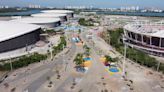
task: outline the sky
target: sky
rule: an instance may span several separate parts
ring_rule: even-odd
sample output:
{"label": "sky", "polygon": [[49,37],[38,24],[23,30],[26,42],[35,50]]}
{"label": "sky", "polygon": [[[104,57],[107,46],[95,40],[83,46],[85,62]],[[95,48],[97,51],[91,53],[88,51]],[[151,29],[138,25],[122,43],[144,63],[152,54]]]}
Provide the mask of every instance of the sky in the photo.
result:
{"label": "sky", "polygon": [[144,8],[144,7],[147,8],[153,7],[161,9],[164,9],[164,0],[0,0],[0,5],[17,6],[28,6],[30,4],[35,4],[43,6],[59,7],[70,6],[91,6],[101,8],[118,8],[122,6],[138,6]]}

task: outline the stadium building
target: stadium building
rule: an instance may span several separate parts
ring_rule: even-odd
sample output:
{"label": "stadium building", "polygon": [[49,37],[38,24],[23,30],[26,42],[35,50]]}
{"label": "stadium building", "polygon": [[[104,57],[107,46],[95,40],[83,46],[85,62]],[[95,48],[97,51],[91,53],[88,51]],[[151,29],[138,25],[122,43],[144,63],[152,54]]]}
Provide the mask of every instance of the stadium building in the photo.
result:
{"label": "stadium building", "polygon": [[130,46],[134,48],[136,48],[149,53],[152,54],[160,56],[164,56],[164,21],[163,23],[161,22],[155,22],[157,23],[153,22],[154,23],[150,22],[149,23],[141,22],[135,22],[137,23],[126,24],[128,25],[124,26],[124,33],[125,43]]}
{"label": "stadium building", "polygon": [[61,22],[63,22],[67,21],[67,14],[63,14],[49,13],[36,13],[38,14],[34,14],[30,15],[33,17],[46,18],[60,18]]}
{"label": "stadium building", "polygon": [[61,25],[60,18],[43,18],[31,17],[28,17],[24,18],[20,18],[12,20],[10,21],[25,23],[31,24],[35,24],[41,26],[42,28],[46,28],[47,29],[56,27]]}
{"label": "stadium building", "polygon": [[50,13],[63,14],[67,14],[67,18],[73,18],[74,16],[74,12],[69,10],[44,10],[40,12],[46,13]]}
{"label": "stadium building", "polygon": [[38,41],[40,40],[40,33],[41,27],[37,25],[29,24],[15,22],[7,21],[0,21],[0,31],[1,29],[0,34],[0,53],[9,51],[24,47],[28,46],[29,45],[34,44]]}

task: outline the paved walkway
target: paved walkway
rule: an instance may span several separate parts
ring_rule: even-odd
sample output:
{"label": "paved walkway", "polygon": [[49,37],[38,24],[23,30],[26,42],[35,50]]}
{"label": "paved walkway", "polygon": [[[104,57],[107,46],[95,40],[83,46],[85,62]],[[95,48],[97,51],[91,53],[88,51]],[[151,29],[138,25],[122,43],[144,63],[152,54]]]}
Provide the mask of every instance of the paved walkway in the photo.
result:
{"label": "paved walkway", "polygon": [[72,92],[79,92],[77,91],[82,90],[82,92],[101,92],[101,91],[106,89],[110,92],[110,91],[115,92],[123,92],[121,91],[122,83],[122,79],[116,77],[110,76],[108,72],[106,71],[105,67],[100,61],[100,57],[101,56],[97,55],[95,47],[93,47],[92,43],[87,41],[87,39],[85,37],[85,32],[82,36],[83,39],[86,43],[91,49],[91,57],[93,58],[92,63],[91,69],[90,67],[88,71],[84,76],[84,77],[78,85],[77,83],[77,88]]}

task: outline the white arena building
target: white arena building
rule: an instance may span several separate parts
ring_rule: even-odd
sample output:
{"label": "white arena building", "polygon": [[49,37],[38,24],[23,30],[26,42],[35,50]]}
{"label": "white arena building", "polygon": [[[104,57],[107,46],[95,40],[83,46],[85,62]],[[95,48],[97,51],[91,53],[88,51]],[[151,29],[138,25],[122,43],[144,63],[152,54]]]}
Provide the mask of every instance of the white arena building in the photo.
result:
{"label": "white arena building", "polygon": [[135,22],[137,23],[126,24],[128,25],[124,26],[124,38],[126,39],[125,42],[128,45],[134,48],[136,48],[149,53],[160,56],[164,56],[164,22],[155,22],[157,23],[153,22],[146,23],[144,22],[145,23],[139,22]]}
{"label": "white arena building", "polygon": [[41,27],[37,25],[23,23],[8,21],[0,21],[0,53],[9,51],[24,47],[26,47],[28,45],[34,44],[38,41],[40,40],[40,33]]}
{"label": "white arena building", "polygon": [[35,24],[41,26],[43,28],[47,28],[47,29],[56,27],[61,25],[60,18],[45,18],[31,17],[28,17],[24,18],[20,18],[12,20],[10,21],[25,23],[31,24]]}
{"label": "white arena building", "polygon": [[49,13],[38,13],[36,14],[31,14],[32,17],[47,18],[60,18],[61,22],[63,22],[67,21],[67,14],[63,14]]}
{"label": "white arena building", "polygon": [[46,13],[50,13],[63,14],[67,14],[67,17],[70,18],[74,17],[74,11],[66,10],[44,10],[40,12]]}

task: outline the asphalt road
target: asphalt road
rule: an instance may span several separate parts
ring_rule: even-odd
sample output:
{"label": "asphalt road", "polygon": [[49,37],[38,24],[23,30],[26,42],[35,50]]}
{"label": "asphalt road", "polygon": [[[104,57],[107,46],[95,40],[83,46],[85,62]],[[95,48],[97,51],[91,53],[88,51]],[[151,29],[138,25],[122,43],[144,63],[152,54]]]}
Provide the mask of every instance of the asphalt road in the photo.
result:
{"label": "asphalt road", "polygon": [[[29,92],[36,92],[37,88],[38,88],[44,83],[47,81],[47,76],[54,76],[56,74],[54,70],[53,72],[53,68],[57,66],[55,65],[61,65],[62,66],[66,63],[64,62],[63,61],[63,56],[59,56],[58,58],[53,61],[53,63],[49,64],[38,69],[37,70],[37,71],[35,69],[35,72],[42,70],[47,69],[45,68],[50,68],[50,70],[41,76],[36,80],[29,84],[30,85],[26,88],[24,89],[28,89]],[[69,58],[71,57],[75,54],[76,50],[76,47],[74,43],[72,41],[71,44],[72,44],[70,49],[68,53],[64,55],[65,60],[71,59]]]}

